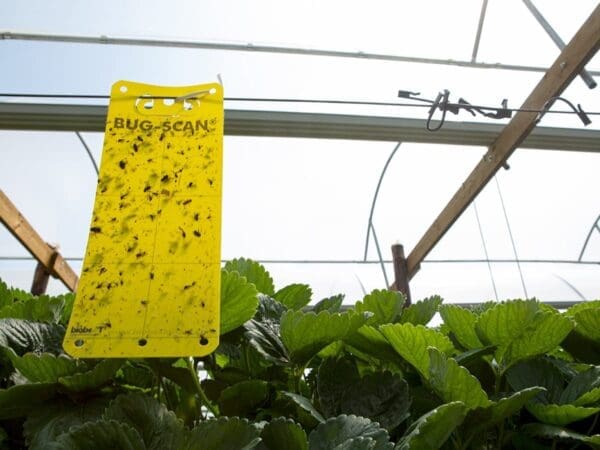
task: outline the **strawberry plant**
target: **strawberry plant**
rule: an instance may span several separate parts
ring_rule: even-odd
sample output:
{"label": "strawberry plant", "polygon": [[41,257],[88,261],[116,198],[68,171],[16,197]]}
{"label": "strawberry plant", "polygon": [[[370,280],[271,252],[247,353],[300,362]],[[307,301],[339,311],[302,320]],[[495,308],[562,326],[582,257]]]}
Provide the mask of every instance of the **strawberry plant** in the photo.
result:
{"label": "strawberry plant", "polygon": [[[156,449],[165,450],[244,449],[276,450],[447,449],[543,449],[600,448],[600,301],[581,303],[562,313],[533,299],[483,304],[471,311],[430,296],[404,309],[404,299],[399,293],[376,289],[352,306],[342,308],[342,295],[321,300],[309,307],[313,294],[306,284],[293,284],[277,290],[266,268],[250,260],[238,259],[225,264],[222,273],[221,343],[216,352],[204,358],[76,360],[63,353],[61,345],[73,300],[72,295],[35,297],[0,283],[0,449]],[[439,327],[426,327],[437,312],[443,321]]]}

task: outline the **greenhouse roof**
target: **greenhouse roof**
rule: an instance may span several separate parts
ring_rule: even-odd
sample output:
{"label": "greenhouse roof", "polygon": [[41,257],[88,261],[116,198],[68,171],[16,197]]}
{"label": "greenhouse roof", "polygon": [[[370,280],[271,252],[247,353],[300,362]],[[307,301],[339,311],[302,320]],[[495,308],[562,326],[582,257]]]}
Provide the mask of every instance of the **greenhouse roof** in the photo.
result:
{"label": "greenhouse roof", "polygon": [[[366,6],[357,2],[182,2],[49,2],[37,1],[5,3],[0,19],[0,55],[4,64],[0,79],[0,131],[1,155],[0,187],[47,242],[60,245],[60,251],[78,273],[85,250],[96,185],[96,173],[86,148],[96,163],[100,161],[109,88],[119,79],[162,85],[191,85],[220,80],[225,89],[224,194],[222,256],[225,260],[241,256],[263,261],[280,287],[293,282],[310,282],[315,300],[342,292],[352,301],[371,289],[384,287],[393,281],[390,245],[399,242],[408,255],[510,120],[499,112],[516,112],[561,53],[523,1],[377,2]],[[585,111],[592,122],[586,126],[564,101],[553,104],[530,135],[428,255],[410,284],[414,299],[437,293],[451,303],[534,296],[547,302],[600,298],[600,95],[577,76],[560,96]],[[0,279],[29,290],[35,262],[7,230],[0,229]],[[567,44],[598,4],[588,0],[568,4],[538,0],[534,4]],[[462,99],[489,114],[463,109],[440,122],[440,111],[427,123],[431,102],[445,89],[454,105]],[[585,67],[592,80],[600,75],[600,57],[596,54]],[[54,280],[48,289],[56,294],[66,288]]]}

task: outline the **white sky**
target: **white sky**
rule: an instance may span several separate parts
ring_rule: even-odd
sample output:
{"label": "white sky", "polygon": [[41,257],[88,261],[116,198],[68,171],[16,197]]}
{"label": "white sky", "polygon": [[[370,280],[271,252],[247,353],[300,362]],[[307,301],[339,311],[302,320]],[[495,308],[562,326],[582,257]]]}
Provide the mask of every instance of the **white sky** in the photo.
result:
{"label": "white sky", "polygon": [[[472,103],[497,105],[507,97],[512,108],[520,105],[543,74],[383,61],[240,52],[27,42],[0,40],[0,92],[107,94],[113,82],[120,79],[167,85],[186,85],[213,81],[221,73],[227,97],[302,98],[395,101],[398,89],[420,91],[429,98],[448,88],[454,101],[462,96]],[[159,2],[153,1],[0,1],[0,31],[123,37],[148,37],[234,43],[276,45],[462,60],[470,60],[481,4],[481,0],[446,1],[302,2],[258,1]],[[229,137],[225,138],[223,258],[243,256],[259,259],[361,260],[369,211],[377,179],[395,143],[330,140]],[[521,149],[510,158],[511,170],[500,172],[498,179],[520,259],[577,260],[586,235],[600,211],[600,155]],[[56,133],[0,131],[0,186],[47,241],[60,244],[63,255],[80,257],[84,254],[95,187],[95,173],[74,133]],[[401,242],[408,253],[484,153],[484,148],[403,143],[383,182],[374,218],[377,234],[387,259],[391,243]],[[549,66],[559,52],[520,0],[490,0],[478,55],[478,62]],[[343,291],[351,301],[362,296],[360,282],[368,290],[385,286],[379,265],[309,265],[269,264],[278,287],[291,282],[310,282],[316,299]],[[495,297],[487,264],[427,264],[412,282],[415,299],[438,293],[450,301],[480,301]],[[546,300],[576,300],[579,296],[558,277],[566,279],[587,298],[600,298],[600,266],[579,266],[568,264],[521,264],[528,294]],[[490,258],[515,258],[496,185],[493,181],[478,198],[477,205]],[[478,259],[485,258],[473,208],[468,209],[428,258],[433,259]],[[560,2],[537,0],[535,4],[567,43],[595,6],[595,1]],[[425,109],[279,105],[226,102],[226,108],[276,109],[425,118]],[[499,299],[524,295],[516,264],[497,263],[492,268]],[[0,261],[0,278],[28,289],[34,264],[22,261]],[[600,111],[600,96],[577,78],[563,95],[588,111]],[[0,256],[24,256],[28,253],[5,231],[0,229]],[[583,128],[577,117],[547,114],[541,125]],[[99,133],[83,133],[99,161],[103,136]],[[600,262],[600,233],[595,233],[585,257]],[[475,121],[465,113],[447,120]],[[598,54],[587,69],[600,70]],[[51,284],[52,293],[64,290],[59,283]],[[600,129],[599,115],[588,128]],[[378,258],[371,241],[369,259]]]}

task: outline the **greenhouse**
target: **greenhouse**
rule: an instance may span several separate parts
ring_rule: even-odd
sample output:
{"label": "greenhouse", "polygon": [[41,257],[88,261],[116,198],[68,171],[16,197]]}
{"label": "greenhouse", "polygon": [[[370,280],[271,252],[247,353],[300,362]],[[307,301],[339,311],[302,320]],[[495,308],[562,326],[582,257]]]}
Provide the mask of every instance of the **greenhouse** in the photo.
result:
{"label": "greenhouse", "polygon": [[0,168],[0,448],[65,449],[375,449],[600,448],[600,98],[596,85],[600,75],[600,7],[597,2],[501,1],[321,2],[80,2],[31,0],[0,5]]}

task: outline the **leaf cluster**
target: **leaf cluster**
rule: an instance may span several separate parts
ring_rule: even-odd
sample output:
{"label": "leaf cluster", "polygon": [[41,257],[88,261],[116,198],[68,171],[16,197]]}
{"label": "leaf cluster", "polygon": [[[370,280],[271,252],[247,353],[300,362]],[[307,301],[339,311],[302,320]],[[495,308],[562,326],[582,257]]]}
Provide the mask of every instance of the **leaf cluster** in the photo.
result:
{"label": "leaf cluster", "polygon": [[[222,271],[220,345],[214,353],[202,358],[76,360],[63,353],[61,345],[74,296],[35,297],[0,283],[0,449],[141,449],[182,450],[226,449],[295,450],[471,449],[600,448],[600,301],[581,303],[561,313],[533,299],[490,303],[474,311],[442,302],[441,297],[431,296],[405,308],[405,298],[398,292],[375,290],[351,306],[342,306],[343,294],[313,302],[311,287],[298,283],[277,289],[267,269],[252,260],[241,258],[227,263]],[[443,322],[438,327],[427,327],[437,313]]]}

